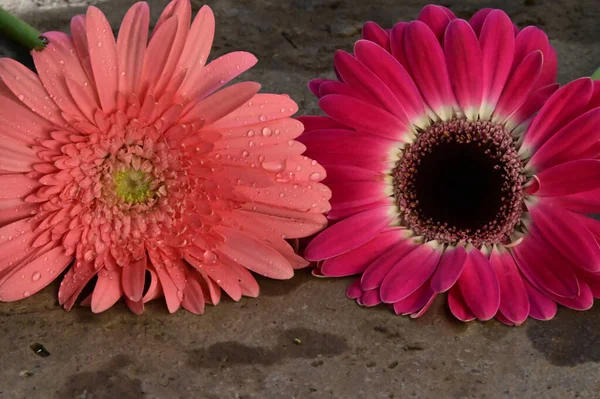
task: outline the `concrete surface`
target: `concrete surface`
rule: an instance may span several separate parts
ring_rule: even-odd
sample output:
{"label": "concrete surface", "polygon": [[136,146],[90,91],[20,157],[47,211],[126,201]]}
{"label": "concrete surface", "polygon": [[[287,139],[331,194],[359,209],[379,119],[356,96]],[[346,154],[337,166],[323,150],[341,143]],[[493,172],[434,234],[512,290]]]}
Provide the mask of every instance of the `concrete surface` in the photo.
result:
{"label": "concrete surface", "polygon": [[[349,279],[329,280],[314,279],[306,269],[288,282],[261,281],[262,294],[258,299],[245,299],[238,303],[227,301],[198,317],[183,311],[168,316],[163,302],[152,303],[142,317],[134,316],[122,304],[101,315],[93,315],[88,308],[76,308],[68,314],[56,304],[57,283],[36,296],[15,304],[0,304],[0,398],[70,398],[89,399],[112,398],[386,398],[600,398],[600,305],[585,313],[562,309],[554,320],[543,323],[530,320],[519,328],[508,328],[497,322],[463,324],[453,320],[441,298],[424,318],[416,321],[394,316],[387,308],[363,309],[343,296]],[[350,50],[364,20],[373,20],[390,27],[397,20],[412,20],[426,1],[404,0],[335,1],[331,0],[289,0],[283,1],[218,0],[209,2],[217,16],[217,33],[213,56],[241,48],[255,53],[261,62],[243,77],[261,82],[265,91],[289,93],[299,102],[304,113],[316,112],[316,103],[304,87],[311,76],[331,76],[332,50],[339,48]],[[445,1],[462,18],[485,6],[500,7],[507,11],[518,25],[537,24],[547,31],[560,57],[560,82],[590,74],[600,63],[600,0],[552,0]],[[71,16],[84,11],[81,3],[67,0],[0,0],[42,30],[66,30]],[[131,1],[97,1],[116,27]],[[0,53],[28,62],[28,56],[5,41],[0,44]],[[51,355],[45,357],[37,356],[29,345],[41,343]],[[151,1],[154,21],[167,1]],[[195,11],[203,2],[193,0]]]}

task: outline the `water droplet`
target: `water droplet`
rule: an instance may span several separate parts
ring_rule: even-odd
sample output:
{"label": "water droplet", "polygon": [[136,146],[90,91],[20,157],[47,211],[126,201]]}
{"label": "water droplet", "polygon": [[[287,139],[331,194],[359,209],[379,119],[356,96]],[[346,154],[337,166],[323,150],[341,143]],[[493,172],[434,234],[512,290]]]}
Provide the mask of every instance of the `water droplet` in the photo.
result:
{"label": "water droplet", "polygon": [[19,100],[23,101],[24,100],[24,96],[25,95],[21,94],[19,95],[18,96]]}
{"label": "water droplet", "polygon": [[280,199],[281,198],[284,198],[285,196],[285,195],[283,192],[279,194]]}
{"label": "water droplet", "polygon": [[316,160],[312,160],[311,162],[311,166],[312,164],[313,166],[317,164],[317,161]]}
{"label": "water droplet", "polygon": [[184,296],[183,291],[179,290],[177,292],[177,296],[180,301],[183,301]]}
{"label": "water droplet", "polygon": [[39,272],[34,272],[32,276],[32,280],[35,281],[39,281],[41,277],[41,273]]}
{"label": "water droplet", "polygon": [[281,108],[281,112],[284,113],[285,112],[285,108]]}
{"label": "water droplet", "polygon": [[263,169],[264,169],[271,172],[276,172],[280,171],[284,169],[284,164],[280,161],[267,161],[269,162],[264,162],[262,165]]}
{"label": "water droplet", "polygon": [[122,71],[121,74],[121,76],[126,76],[126,72],[124,71]]}
{"label": "water droplet", "polygon": [[101,42],[97,42],[97,47],[102,47],[103,43]]}
{"label": "water droplet", "polygon": [[253,137],[255,134],[256,133],[252,130],[250,130],[247,132],[247,136],[249,137]]}
{"label": "water droplet", "polygon": [[259,117],[260,121],[266,121],[267,119],[267,117],[263,115],[262,115]]}
{"label": "water droplet", "polygon": [[203,256],[204,258],[204,262],[207,263],[215,263],[217,259],[217,255],[214,252],[210,251],[206,251]]}
{"label": "water droplet", "polygon": [[254,147],[255,145],[254,141],[250,141],[248,144],[249,147]]}
{"label": "water droplet", "polygon": [[262,129],[262,133],[264,137],[270,137],[272,134],[272,130],[270,128],[266,127]]}
{"label": "water droplet", "polygon": [[321,177],[320,173],[316,172],[314,173],[313,173],[309,176],[310,180],[317,181],[321,178]]}
{"label": "water droplet", "polygon": [[242,154],[243,157],[247,157],[249,156],[249,152],[247,151],[243,151]]}
{"label": "water droplet", "polygon": [[28,291],[26,291],[23,293],[23,297],[25,298],[30,296],[32,294]]}
{"label": "water droplet", "polygon": [[296,167],[296,171],[302,171],[302,166],[301,165],[297,165]]}

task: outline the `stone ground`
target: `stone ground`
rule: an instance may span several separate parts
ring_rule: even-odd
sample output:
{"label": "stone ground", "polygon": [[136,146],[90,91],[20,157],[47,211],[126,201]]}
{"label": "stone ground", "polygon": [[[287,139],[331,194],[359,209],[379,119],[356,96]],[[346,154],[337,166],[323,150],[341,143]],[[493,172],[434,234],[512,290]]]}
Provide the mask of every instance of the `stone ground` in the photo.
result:
{"label": "stone ground", "polygon": [[[386,307],[365,310],[343,295],[349,279],[325,280],[311,278],[309,271],[301,271],[293,280],[282,282],[261,280],[261,297],[235,303],[228,300],[199,317],[183,311],[170,316],[161,302],[151,304],[143,316],[134,316],[122,304],[101,315],[93,315],[88,308],[76,308],[68,314],[56,304],[57,283],[33,297],[15,304],[0,304],[0,398],[72,398],[89,399],[112,398],[408,398],[600,398],[600,304],[586,314],[562,308],[554,320],[542,323],[531,319],[519,328],[508,328],[496,322],[462,324],[452,319],[442,298],[425,317],[416,321],[394,316]],[[331,75],[332,52],[338,48],[349,50],[359,36],[362,22],[370,19],[385,26],[415,18],[426,1],[408,0],[333,1],[329,0],[208,0],[218,18],[214,55],[241,49],[255,53],[261,62],[243,77],[263,83],[263,91],[288,93],[299,102],[303,113],[316,113],[316,103],[305,87],[310,77]],[[447,1],[446,5],[463,18],[483,7],[503,8],[519,26],[534,24],[546,30],[560,57],[560,82],[591,74],[600,63],[600,0],[489,0]],[[42,31],[67,30],[70,17],[84,11],[84,4],[67,0],[0,0]],[[116,27],[131,1],[96,1]],[[30,64],[29,56],[5,41],[0,41],[0,55],[13,57]],[[29,348],[33,343],[42,343],[51,355],[42,358]],[[167,1],[151,1],[154,21]],[[192,0],[196,11],[203,2]]]}

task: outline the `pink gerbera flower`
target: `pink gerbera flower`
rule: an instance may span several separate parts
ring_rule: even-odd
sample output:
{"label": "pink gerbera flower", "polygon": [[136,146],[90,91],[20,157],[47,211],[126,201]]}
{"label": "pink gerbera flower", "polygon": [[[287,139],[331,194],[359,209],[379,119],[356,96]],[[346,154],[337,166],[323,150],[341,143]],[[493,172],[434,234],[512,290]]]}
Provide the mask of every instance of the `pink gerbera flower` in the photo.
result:
{"label": "pink gerbera flower", "polygon": [[205,66],[214,35],[215,19],[209,7],[202,7],[190,27],[191,7],[188,0],[175,0],[168,5],[157,22],[148,44],[149,9],[146,3],[136,3],[125,16],[116,42],[105,16],[94,6],[71,21],[72,37],[55,31],[44,34],[49,42],[45,50],[32,53],[39,76],[11,59],[0,59],[0,136],[0,300],[13,302],[39,291],[67,269],[58,294],[60,303],[70,310],[84,287],[97,276],[92,294],[85,300],[96,313],[109,308],[123,295],[131,311],[142,313],[145,302],[164,294],[170,313],[182,306],[193,313],[203,313],[205,303],[218,304],[222,290],[236,301],[243,295],[257,297],[260,288],[249,270],[274,279],[292,278],[293,269],[308,265],[284,240],[313,234],[324,226],[330,191],[319,182],[326,174],[319,164],[301,155],[306,147],[294,140],[304,128],[290,117],[298,108],[288,96],[258,93],[260,85],[248,81],[217,90],[256,63],[256,57],[243,51],[226,54]]}
{"label": "pink gerbera flower", "polygon": [[320,98],[319,105],[328,117],[315,116],[300,118],[307,130],[300,140],[309,148],[307,153],[325,166],[333,196],[329,219],[335,222],[311,242],[304,253],[309,260],[320,261],[320,272],[326,276],[362,275],[349,288],[347,294],[363,305],[391,304],[397,314],[422,315],[438,294],[448,291],[450,310],[462,321],[496,318],[508,324],[520,324],[529,316],[543,320],[554,317],[558,303],[580,311],[591,308],[594,297],[600,297],[600,224],[584,214],[600,212],[600,85],[586,77],[557,89],[555,53],[542,30],[530,26],[519,32],[503,11],[487,9],[477,12],[469,22],[456,18],[448,8],[427,5],[415,22],[397,24],[388,32],[370,22],[365,25],[362,39],[354,46],[354,56],[344,52],[335,53],[335,68],[340,81],[320,79],[310,82],[310,89]]}

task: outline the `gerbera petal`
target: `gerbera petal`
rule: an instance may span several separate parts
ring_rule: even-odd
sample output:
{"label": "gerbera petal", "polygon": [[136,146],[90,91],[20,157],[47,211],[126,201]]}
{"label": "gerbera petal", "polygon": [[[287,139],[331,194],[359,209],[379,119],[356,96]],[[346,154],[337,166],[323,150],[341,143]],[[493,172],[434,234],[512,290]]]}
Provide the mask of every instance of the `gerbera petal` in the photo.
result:
{"label": "gerbera petal", "polygon": [[596,213],[600,207],[600,188],[563,196],[553,197],[549,197],[553,203],[557,204],[557,205],[570,211],[585,214]]}
{"label": "gerbera petal", "polygon": [[360,300],[362,305],[368,307],[376,306],[382,302],[380,297],[379,290],[375,289],[376,290],[365,291],[361,296]]}
{"label": "gerbera petal", "polygon": [[591,309],[594,303],[594,297],[591,289],[589,285],[584,282],[580,281],[579,284],[580,290],[579,295],[572,298],[567,298],[558,296],[551,293],[545,293],[548,297],[559,304],[572,309],[576,310],[583,311]]}
{"label": "gerbera petal", "polygon": [[443,51],[435,35],[428,26],[419,21],[413,21],[408,24],[404,33],[404,40],[405,52],[412,76],[427,103],[442,120],[449,120],[452,115],[452,111],[455,101]]}
{"label": "gerbera petal", "polygon": [[205,307],[205,300],[202,288],[199,279],[202,279],[198,273],[190,273],[188,276],[188,281],[184,290],[183,295],[182,307],[194,314],[203,314]]}
{"label": "gerbera petal", "polygon": [[579,221],[573,214],[558,207],[541,202],[528,207],[535,226],[546,240],[572,262],[579,267],[592,272],[600,272],[600,247],[597,241],[584,224]]}
{"label": "gerbera petal", "polygon": [[358,298],[362,295],[363,291],[361,288],[360,279],[361,278],[354,280],[348,287],[346,291],[346,293],[347,297],[351,299],[356,299]]}
{"label": "gerbera petal", "polygon": [[387,251],[370,263],[361,278],[361,288],[366,290],[373,289],[380,287],[382,283],[391,270],[410,253],[421,246],[421,243],[414,241],[416,240],[407,239],[410,235],[410,233],[404,233],[405,239],[400,241],[393,247],[393,251]]}
{"label": "gerbera petal", "polygon": [[336,277],[347,276],[357,274],[364,272],[371,263],[385,253],[392,250],[396,250],[395,246],[400,244],[406,237],[406,232],[401,229],[389,229],[382,232],[368,242],[352,250],[335,257],[329,258],[324,261],[321,267],[322,274],[326,276]]}
{"label": "gerbera petal", "polygon": [[557,306],[556,302],[552,300],[542,293],[524,278],[523,281],[529,298],[530,306],[529,316],[539,320],[550,320],[557,314]]}
{"label": "gerbera petal", "polygon": [[117,40],[117,52],[119,72],[118,91],[126,96],[132,93],[138,93],[144,58],[148,36],[149,16],[149,8],[146,2],[139,2],[130,8],[122,21]]}
{"label": "gerbera petal", "polygon": [[489,260],[477,249],[473,249],[467,252],[467,258],[457,284],[461,292],[465,302],[473,314],[480,320],[488,320],[494,317],[499,308],[501,295],[499,282]]}
{"label": "gerbera petal", "polygon": [[381,200],[389,196],[388,187],[384,184],[377,182],[346,182],[342,183],[331,183],[327,186],[334,192],[330,201],[331,205],[335,209],[361,206]]}
{"label": "gerbera petal", "polygon": [[557,91],[560,85],[556,83],[538,88],[531,92],[526,99],[508,118],[505,123],[506,128],[519,136],[523,134],[533,119],[535,115],[549,98]]}
{"label": "gerbera petal", "polygon": [[390,36],[390,47],[391,53],[394,57],[405,69],[409,68],[408,60],[407,60],[406,56],[404,40],[405,30],[409,23],[399,22],[394,25],[391,31]]}
{"label": "gerbera petal", "polygon": [[322,97],[319,101],[319,105],[323,111],[336,121],[364,132],[399,141],[405,141],[407,136],[411,134],[408,129],[401,121],[391,114],[380,108],[347,96],[333,94]]}
{"label": "gerbera petal", "polygon": [[390,52],[390,46],[389,33],[375,23],[371,21],[364,23],[362,30],[362,39],[372,42],[376,44],[388,52]]}
{"label": "gerbera petal", "polygon": [[105,269],[98,273],[98,278],[91,297],[91,308],[93,313],[100,313],[110,308],[120,299],[123,294],[120,279],[121,277],[119,271]]}
{"label": "gerbera petal", "polygon": [[121,279],[124,293],[129,299],[135,302],[139,301],[142,297],[145,283],[145,275],[147,264],[147,259],[145,255],[144,257],[129,264],[123,267]]}
{"label": "gerbera petal", "polygon": [[549,98],[535,118],[525,134],[525,139],[522,147],[537,149],[554,134],[569,122],[581,114],[591,97],[593,90],[593,85],[591,79],[587,78],[581,78],[566,85],[559,89]]}
{"label": "gerbera petal", "polygon": [[[580,160],[563,163],[544,170],[536,175],[540,185],[540,189],[536,192],[536,196],[544,197],[563,196],[592,190],[597,188],[600,177],[600,160]],[[576,180],[572,176],[577,176]]]}
{"label": "gerbera petal", "polygon": [[541,72],[543,61],[543,56],[541,51],[534,51],[527,56],[517,67],[511,75],[506,85],[503,90],[499,100],[494,111],[493,121],[503,122],[526,101],[532,90]]}
{"label": "gerbera petal", "polygon": [[51,123],[41,117],[37,114],[31,111],[22,104],[7,97],[0,95],[0,123],[2,127],[0,134],[3,139],[9,139],[22,142],[30,145],[36,143],[36,139],[48,137],[48,134],[52,127]]}
{"label": "gerbera petal", "polygon": [[400,102],[404,111],[412,123],[422,128],[427,127],[428,121],[421,96],[416,86],[411,77],[401,64],[391,55],[380,47],[370,42],[363,40],[359,40],[354,47],[356,57],[384,82]]}
{"label": "gerbera petal", "polygon": [[306,249],[304,255],[307,259],[313,261],[331,258],[342,254],[365,244],[371,240],[387,226],[397,216],[390,212],[389,207],[380,207],[354,215],[333,225],[315,237],[310,243]]}
{"label": "gerbera petal", "polygon": [[426,6],[419,12],[418,20],[426,24],[436,36],[440,43],[444,44],[444,35],[446,32],[446,28],[452,20],[456,18],[452,12],[445,7],[431,4]]}
{"label": "gerbera petal", "polygon": [[244,105],[222,118],[211,126],[213,128],[224,129],[258,123],[263,123],[269,121],[288,117],[294,114],[298,111],[298,106],[289,96],[273,94],[259,93],[254,96],[251,101],[246,102]]}
{"label": "gerbera petal", "polygon": [[[334,129],[341,129],[348,128],[344,125],[339,123],[328,117],[324,116],[301,116],[296,118],[303,125],[305,134],[313,130]],[[302,142],[302,135],[297,139]]]}
{"label": "gerbera petal", "polygon": [[21,267],[15,270],[0,282],[0,299],[5,302],[10,302],[22,299],[31,295],[39,291],[44,288],[66,269],[73,259],[72,255],[66,255],[63,248],[59,246],[54,248],[47,252],[41,253],[33,260]]}
{"label": "gerbera petal", "polygon": [[443,252],[443,247],[433,241],[420,246],[412,251],[396,264],[386,276],[381,284],[381,297],[384,302],[389,303],[393,303],[404,299],[413,293],[427,281],[435,271]]}
{"label": "gerbera petal", "polygon": [[440,293],[449,290],[456,282],[461,274],[467,257],[467,253],[463,246],[448,246],[444,252],[438,266],[431,279],[431,288],[436,292]]}
{"label": "gerbera petal", "polygon": [[160,91],[156,89],[161,77],[163,73],[170,72],[165,70],[169,57],[171,48],[174,44],[178,28],[178,17],[172,16],[159,26],[153,34],[148,45],[146,52],[153,56],[144,58],[144,64],[142,68],[141,83],[139,94],[142,99],[147,95],[152,95],[156,97],[160,96]]}
{"label": "gerbera petal", "polygon": [[444,38],[445,57],[449,76],[456,98],[466,117],[472,120],[476,120],[482,103],[483,87],[483,65],[482,52],[476,36],[470,25],[465,21],[461,19],[456,19],[449,23]]}
{"label": "gerbera petal", "polygon": [[499,310],[501,314],[513,323],[518,325],[524,322],[528,318],[530,307],[529,298],[524,283],[511,254],[502,247],[498,248],[494,247],[490,257],[490,263],[495,272],[499,283],[500,291],[500,301]]}
{"label": "gerbera petal", "polygon": [[86,26],[87,42],[91,66],[101,106],[104,112],[109,113],[113,112],[116,108],[116,100],[118,89],[118,78],[117,51],[115,39],[108,21],[102,12],[96,7],[91,6],[87,9],[86,18]]}
{"label": "gerbera petal", "polygon": [[407,297],[393,304],[393,308],[395,313],[404,315],[411,314],[417,312],[427,305],[436,294],[431,288],[430,284],[424,283],[426,284],[421,285],[417,290]]}
{"label": "gerbera petal", "polygon": [[491,12],[496,11],[491,8],[482,8],[475,12],[469,20],[469,23],[472,27],[475,33],[479,36],[485,22],[487,18]]}
{"label": "gerbera petal", "polygon": [[469,308],[465,301],[462,293],[458,285],[454,285],[450,290],[448,294],[448,302],[450,310],[455,317],[461,321],[466,322],[474,320],[476,317],[473,313]]}
{"label": "gerbera petal", "polygon": [[513,249],[517,266],[523,275],[534,285],[546,291],[562,297],[573,297],[579,295],[579,287],[577,279],[567,260],[561,255],[543,238],[535,231],[525,236],[524,240]]}
{"label": "gerbera petal", "polygon": [[480,112],[481,119],[489,119],[496,106],[507,81],[513,62],[515,42],[512,23],[506,13],[500,10],[491,11],[482,24],[479,40],[481,48],[482,58],[483,93],[482,98],[482,106]]}

